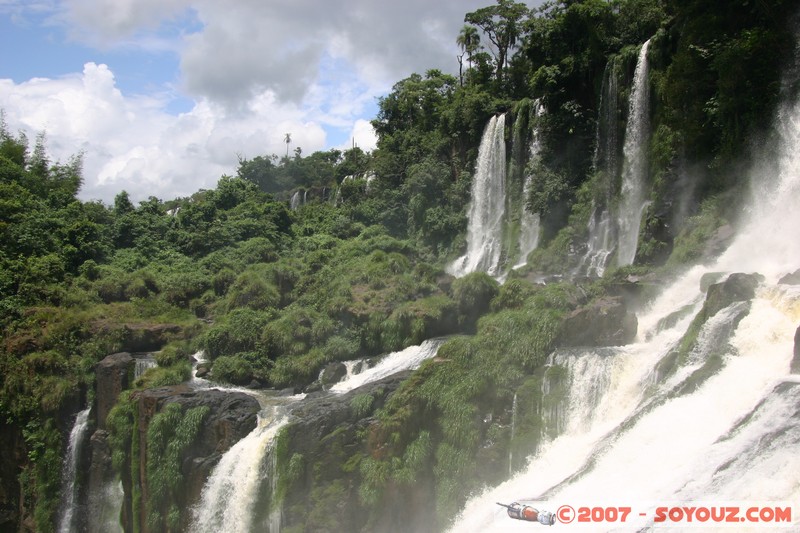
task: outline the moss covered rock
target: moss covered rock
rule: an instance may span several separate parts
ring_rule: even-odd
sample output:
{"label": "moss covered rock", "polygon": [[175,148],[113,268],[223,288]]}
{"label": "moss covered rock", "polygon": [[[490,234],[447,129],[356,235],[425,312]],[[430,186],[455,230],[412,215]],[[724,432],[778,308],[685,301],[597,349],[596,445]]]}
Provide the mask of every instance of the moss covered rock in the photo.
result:
{"label": "moss covered rock", "polygon": [[635,314],[629,311],[622,297],[602,297],[593,302],[571,312],[566,318],[563,323],[558,343],[563,346],[609,346],[628,344],[635,338],[638,324]]}

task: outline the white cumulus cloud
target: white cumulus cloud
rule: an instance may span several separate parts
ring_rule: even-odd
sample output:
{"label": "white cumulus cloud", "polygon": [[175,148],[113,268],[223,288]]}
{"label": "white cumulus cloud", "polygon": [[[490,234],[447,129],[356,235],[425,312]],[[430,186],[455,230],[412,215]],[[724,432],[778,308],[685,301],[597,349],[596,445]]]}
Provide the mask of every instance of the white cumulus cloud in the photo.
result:
{"label": "white cumulus cloud", "polygon": [[37,78],[18,84],[6,79],[0,81],[0,104],[10,128],[25,131],[30,138],[40,131],[45,131],[49,151],[55,159],[63,160],[80,151],[84,152],[84,184],[80,196],[85,199],[99,199],[109,202],[123,188],[139,201],[152,195],[164,199],[191,194],[201,188],[213,187],[220,176],[235,171],[238,156],[250,157],[261,154],[283,153],[283,132],[292,131],[293,144],[309,152],[325,148],[326,135],[321,125],[307,117],[297,106],[279,103],[272,97],[255,98],[244,113],[232,113],[224,107],[204,99],[199,100],[191,111],[174,116],[165,111],[166,101],[157,97],[126,97],[116,87],[113,74],[107,66],[87,63],[82,74],[56,79]]}
{"label": "white cumulus cloud", "polygon": [[[63,28],[67,40],[98,51],[123,50],[127,64],[104,64],[89,56],[82,72],[62,77],[41,77],[24,81],[5,79],[0,68],[0,105],[12,130],[23,129],[31,136],[45,129],[51,153],[62,160],[81,150],[85,153],[83,198],[109,201],[124,188],[137,200],[152,195],[166,199],[214,186],[221,173],[234,174],[238,158],[285,153],[284,133],[292,133],[292,148],[301,147],[304,154],[333,147],[346,148],[354,142],[367,151],[375,147],[375,135],[369,122],[376,109],[376,99],[409,74],[435,68],[450,72],[457,70],[455,42],[466,12],[493,3],[489,0],[347,0],[296,0],[288,3],[271,0],[74,0],[25,2],[21,0],[2,0],[13,16],[33,19],[49,12],[45,26]],[[113,72],[132,76],[136,60],[151,61],[169,53],[180,69],[171,80],[134,94],[121,90]],[[182,114],[169,111],[177,93],[188,105]]]}

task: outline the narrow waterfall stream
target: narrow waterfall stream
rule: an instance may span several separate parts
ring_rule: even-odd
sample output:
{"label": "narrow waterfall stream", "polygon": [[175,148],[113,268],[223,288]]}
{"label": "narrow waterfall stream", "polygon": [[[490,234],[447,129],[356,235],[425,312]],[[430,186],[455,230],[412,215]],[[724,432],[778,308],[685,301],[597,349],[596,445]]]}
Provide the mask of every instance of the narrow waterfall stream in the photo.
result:
{"label": "narrow waterfall stream", "polygon": [[630,108],[623,149],[623,167],[621,197],[621,204],[618,216],[619,234],[619,244],[617,252],[617,266],[631,265],[635,258],[642,215],[646,204],[645,186],[647,177],[647,149],[649,137],[649,101],[650,97],[647,56],[650,40],[643,44],[638,57],[630,99]]}
{"label": "narrow waterfall stream", "polygon": [[76,520],[75,513],[78,501],[77,469],[82,450],[88,437],[90,407],[78,413],[70,434],[62,476],[62,494],[61,515],[58,526],[58,533],[70,533],[77,531],[75,522]]}
{"label": "narrow waterfall stream", "polygon": [[468,209],[467,252],[448,266],[448,272],[459,277],[471,272],[482,271],[494,275],[500,275],[500,266],[505,208],[506,153],[505,144],[505,115],[493,116],[485,128],[481,142],[472,187],[471,201]]}

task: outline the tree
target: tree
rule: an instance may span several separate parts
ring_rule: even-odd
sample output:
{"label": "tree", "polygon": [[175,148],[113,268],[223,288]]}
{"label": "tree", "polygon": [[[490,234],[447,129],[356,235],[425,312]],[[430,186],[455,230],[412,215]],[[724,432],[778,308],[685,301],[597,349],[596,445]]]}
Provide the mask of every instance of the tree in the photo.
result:
{"label": "tree", "polygon": [[463,76],[462,72],[463,62],[463,56],[466,55],[471,69],[472,67],[472,61],[474,53],[480,48],[480,37],[477,29],[475,26],[465,25],[460,32],[456,41],[462,51],[462,54],[458,56],[459,68],[459,75],[460,85],[463,85]]}
{"label": "tree", "polygon": [[508,62],[510,50],[514,47],[521,34],[522,21],[529,14],[529,10],[525,4],[508,0],[497,0],[497,5],[483,8],[466,14],[464,21],[480,28],[494,46],[493,52],[496,62],[496,80],[502,83],[504,70]]}

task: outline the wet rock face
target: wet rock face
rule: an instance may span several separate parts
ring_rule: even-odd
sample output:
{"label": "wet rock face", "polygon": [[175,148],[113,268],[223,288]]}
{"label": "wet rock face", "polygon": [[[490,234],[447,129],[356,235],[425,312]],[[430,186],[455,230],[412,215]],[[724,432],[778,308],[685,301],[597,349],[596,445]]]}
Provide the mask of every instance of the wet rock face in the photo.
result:
{"label": "wet rock face", "polygon": [[793,358],[791,362],[790,369],[791,373],[800,374],[800,326],[797,327],[794,338],[794,351]]}
{"label": "wet rock face", "polygon": [[220,455],[253,430],[256,425],[257,414],[261,408],[254,397],[244,393],[212,389],[202,390],[194,390],[186,385],[178,385],[145,390],[134,394],[138,405],[139,429],[145,431],[151,419],[168,403],[179,403],[185,411],[196,407],[205,406],[210,409],[192,449],[192,456],[201,457]]}
{"label": "wet rock face", "polygon": [[107,356],[95,366],[96,384],[96,390],[94,415],[97,429],[106,429],[106,417],[115,404],[121,392],[129,388],[133,380],[135,360],[128,352],[121,352]]}
{"label": "wet rock face", "polygon": [[755,274],[733,273],[724,282],[712,284],[708,287],[706,298],[702,312],[705,318],[711,317],[719,311],[737,301],[747,301],[755,298],[755,291],[758,286],[764,279],[760,274]]}
{"label": "wet rock face", "polygon": [[20,499],[20,487],[18,482],[19,468],[24,461],[23,437],[20,431],[15,425],[6,423],[5,418],[0,420],[0,448],[3,452],[0,456],[0,531],[19,531],[20,513],[22,506]]}
{"label": "wet rock face", "polygon": [[[135,409],[140,443],[146,443],[148,429],[153,417],[169,404],[176,403],[182,406],[184,412],[196,407],[205,406],[209,409],[198,434],[181,456],[181,467],[184,478],[179,508],[188,510],[199,498],[206,479],[223,454],[238,441],[255,429],[260,406],[256,398],[245,393],[212,389],[194,390],[184,384],[137,391],[132,394],[132,399],[136,404]],[[145,444],[140,446],[138,456],[132,459],[139,462],[136,470],[144,495],[148,490],[146,472],[147,448]],[[131,510],[132,480],[123,478],[123,486],[126,510]],[[132,531],[133,517],[127,511],[123,516],[124,531]],[[146,517],[139,517],[140,523],[145,524]]]}
{"label": "wet rock face", "polygon": [[784,275],[779,281],[780,284],[796,285],[800,285],[800,268],[792,273]]}
{"label": "wet rock face", "polygon": [[[368,453],[365,434],[369,433],[374,420],[371,415],[383,405],[391,394],[412,372],[404,371],[358,388],[344,394],[323,394],[300,403],[291,413],[293,422],[285,427],[288,456],[278,458],[288,464],[300,458],[304,466],[288,489],[282,507],[282,530],[327,532],[348,531],[381,531],[379,527],[366,527],[365,522],[369,513],[364,508],[358,493],[360,473],[356,463],[349,462],[355,457]],[[403,513],[402,523],[388,517],[386,522],[412,524],[429,516],[418,509],[428,508],[434,496],[422,488],[431,484],[418,480],[410,494],[393,493],[395,502],[385,506],[386,513]],[[430,497],[418,508],[414,507],[413,494],[424,494]],[[368,400],[368,405],[359,408],[363,400]],[[425,531],[410,526],[408,530]]]}
{"label": "wet rock face", "polygon": [[638,324],[635,314],[629,311],[622,297],[604,297],[574,311],[567,316],[563,324],[559,344],[563,346],[612,346],[626,344],[632,342],[636,335]]}

